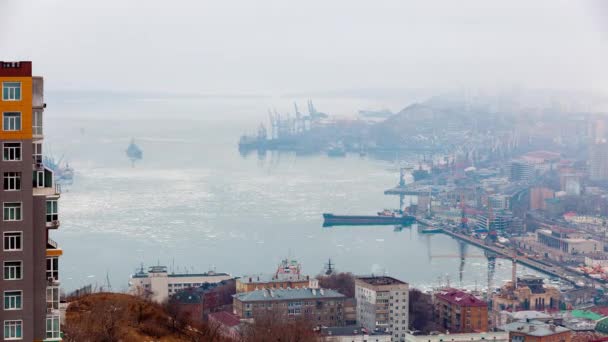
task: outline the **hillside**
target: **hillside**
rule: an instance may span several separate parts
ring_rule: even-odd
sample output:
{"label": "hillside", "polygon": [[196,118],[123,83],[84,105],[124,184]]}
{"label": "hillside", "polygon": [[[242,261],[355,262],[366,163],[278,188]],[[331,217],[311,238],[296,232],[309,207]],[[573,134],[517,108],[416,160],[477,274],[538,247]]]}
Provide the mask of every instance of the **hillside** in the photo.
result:
{"label": "hillside", "polygon": [[173,314],[171,309],[131,295],[112,293],[98,293],[81,297],[70,302],[66,314],[66,321],[64,325],[65,336],[64,341],[83,342],[110,342],[121,341],[125,342],[146,341],[175,342],[188,341],[192,342],[201,341],[227,341],[218,336],[217,329],[211,329],[207,326],[188,322],[180,318],[178,314]]}

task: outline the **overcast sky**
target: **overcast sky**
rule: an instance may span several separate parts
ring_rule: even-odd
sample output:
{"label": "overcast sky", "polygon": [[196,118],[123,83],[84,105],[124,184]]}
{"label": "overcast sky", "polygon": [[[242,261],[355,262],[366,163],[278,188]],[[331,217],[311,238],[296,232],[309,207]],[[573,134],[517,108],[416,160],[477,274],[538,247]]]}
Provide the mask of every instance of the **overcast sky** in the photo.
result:
{"label": "overcast sky", "polygon": [[88,89],[212,93],[280,93],[367,88],[416,88],[468,86],[519,86],[608,90],[608,6],[601,1],[519,0],[500,1],[310,0],[302,1],[274,0],[141,0],[46,0],[42,1],[0,0],[0,60],[33,60],[35,73],[45,76],[49,89]]}

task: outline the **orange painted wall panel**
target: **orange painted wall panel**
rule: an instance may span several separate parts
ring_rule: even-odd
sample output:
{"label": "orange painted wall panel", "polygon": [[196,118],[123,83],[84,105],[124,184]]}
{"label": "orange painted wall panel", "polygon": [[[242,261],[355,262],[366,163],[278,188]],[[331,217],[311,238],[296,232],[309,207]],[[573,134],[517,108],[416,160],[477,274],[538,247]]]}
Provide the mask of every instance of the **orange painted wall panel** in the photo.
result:
{"label": "orange painted wall panel", "polygon": [[[21,140],[32,139],[32,77],[0,77],[0,120],[2,119],[2,113],[7,112],[21,112],[21,131],[16,131],[6,132],[2,130],[2,120],[0,123],[0,139],[5,140]],[[21,82],[21,101],[4,101],[2,94],[2,82]]]}

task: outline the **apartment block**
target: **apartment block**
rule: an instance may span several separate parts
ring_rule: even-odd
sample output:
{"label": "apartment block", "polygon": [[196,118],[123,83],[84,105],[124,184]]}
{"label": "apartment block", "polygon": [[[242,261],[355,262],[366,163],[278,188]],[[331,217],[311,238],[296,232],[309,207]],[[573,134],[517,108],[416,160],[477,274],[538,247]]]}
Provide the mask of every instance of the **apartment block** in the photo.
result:
{"label": "apartment block", "polygon": [[355,296],[357,303],[357,322],[363,327],[370,331],[382,331],[389,332],[393,341],[405,341],[406,333],[408,332],[409,306],[409,285],[404,282],[388,276],[371,276],[367,277],[357,277],[355,281]]}
{"label": "apartment block", "polygon": [[457,289],[446,288],[434,294],[434,309],[435,321],[447,331],[451,333],[475,333],[488,331],[488,306],[487,302],[477,298],[473,295]]}
{"label": "apartment block", "polygon": [[172,295],[189,288],[196,288],[202,286],[207,283],[218,283],[232,279],[230,275],[226,273],[218,273],[214,271],[196,274],[167,272],[167,266],[153,266],[149,267],[147,272],[143,270],[143,265],[138,272],[132,275],[129,284],[129,293],[136,295],[144,295],[148,296],[154,301],[160,303],[164,302]]}
{"label": "apartment block", "polygon": [[523,321],[519,322],[512,322],[499,328],[509,333],[509,340],[515,342],[570,342],[572,339],[572,331],[564,327],[537,321]]}
{"label": "apartment block", "polygon": [[3,273],[0,283],[0,293],[3,297],[2,305],[2,340],[45,341],[60,341],[59,288],[59,257],[63,254],[56,242],[49,238],[50,232],[60,227],[58,209],[59,189],[55,184],[53,172],[43,164],[43,119],[46,106],[43,95],[43,77],[32,76],[32,62],[0,62],[0,83],[1,87],[0,110],[2,125],[0,132],[0,144],[2,148],[2,157],[0,161],[0,175],[2,179],[2,188],[0,192],[0,204],[2,208],[0,227],[3,242],[0,257]]}
{"label": "apartment block", "polygon": [[268,315],[275,317],[285,319],[296,319],[301,317],[313,320],[315,325],[322,326],[342,326],[345,324],[344,315],[344,304],[347,297],[336,291],[328,289],[308,289],[304,288],[294,289],[287,289],[266,289],[249,292],[237,293],[234,297],[233,306],[234,314],[243,319],[254,319]]}

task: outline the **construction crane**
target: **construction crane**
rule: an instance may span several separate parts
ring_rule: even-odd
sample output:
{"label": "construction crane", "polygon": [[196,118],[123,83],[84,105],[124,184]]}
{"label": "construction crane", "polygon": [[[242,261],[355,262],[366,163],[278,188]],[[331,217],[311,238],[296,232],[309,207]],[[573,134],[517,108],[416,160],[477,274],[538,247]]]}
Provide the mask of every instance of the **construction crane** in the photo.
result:
{"label": "construction crane", "polygon": [[465,209],[466,205],[465,202],[465,198],[464,191],[461,191],[460,195],[460,199],[461,219],[461,223],[460,227],[462,232],[467,232],[468,230],[468,220],[466,216]]}

